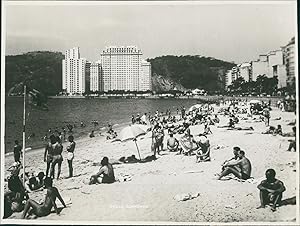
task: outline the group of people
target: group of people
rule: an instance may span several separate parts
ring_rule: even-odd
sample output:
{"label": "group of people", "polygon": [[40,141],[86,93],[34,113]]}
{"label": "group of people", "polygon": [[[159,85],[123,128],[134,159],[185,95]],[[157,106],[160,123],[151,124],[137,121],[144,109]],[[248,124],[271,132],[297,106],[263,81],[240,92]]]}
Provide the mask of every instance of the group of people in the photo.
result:
{"label": "group of people", "polygon": [[[236,127],[240,120],[238,115],[245,113],[244,109],[245,103],[241,103],[237,101],[230,101],[229,107],[224,104],[222,110],[217,113],[214,112],[214,108],[209,104],[202,104],[196,108],[188,111],[183,107],[177,110],[177,115],[173,115],[168,108],[166,114],[156,111],[154,115],[144,113],[141,117],[139,114],[136,116],[132,115],[132,124],[146,124],[151,125],[152,137],[152,143],[151,148],[155,157],[164,151],[164,140],[167,135],[166,150],[179,154],[196,156],[196,162],[202,162],[211,161],[210,152],[210,142],[208,138],[212,133],[210,126],[215,126],[218,128],[223,128],[241,130],[253,130],[253,127]],[[46,145],[44,155],[44,161],[46,164],[46,172],[39,172],[36,176],[32,174],[22,175],[27,178],[24,186],[22,183],[19,174],[21,166],[22,147],[16,139],[13,153],[15,162],[8,183],[9,192],[5,194],[5,217],[7,217],[13,212],[18,212],[23,211],[22,218],[25,218],[32,213],[36,216],[44,216],[48,215],[53,207],[58,214],[59,211],[55,203],[57,197],[66,208],[66,205],[57,188],[53,187],[53,178],[59,179],[63,160],[63,148],[62,141],[64,141],[63,134],[58,131],[53,131],[56,133],[49,136],[50,142]],[[285,190],[284,184],[274,176],[276,175],[274,168],[266,170],[266,180],[263,180],[258,186],[261,205],[257,208],[263,208],[270,203],[272,211],[275,211],[277,206],[281,204],[282,194]],[[251,174],[252,168],[250,160],[245,156],[245,151],[237,147],[233,147],[233,157],[227,160],[222,164],[221,173],[217,175],[217,179],[221,180],[231,174],[239,180],[246,180],[251,178]],[[113,166],[109,161],[108,157],[104,157],[101,162],[100,170],[89,178],[88,184],[114,183],[116,180]],[[72,135],[68,137],[69,144],[66,149],[69,173],[69,177],[73,177],[73,166],[74,152],[76,144]],[[45,188],[47,192],[45,200],[41,205],[28,197],[28,193],[41,188]],[[276,135],[295,137],[296,127],[293,127],[293,133],[283,133],[280,125],[276,128],[270,127],[265,133]],[[267,106],[259,111],[251,109],[250,115],[258,113],[264,117],[265,124],[269,127],[270,115],[270,108]],[[196,135],[191,134],[190,125],[203,125],[203,132]],[[117,138],[117,134],[113,129],[111,124],[108,124],[107,139]],[[228,124],[222,126],[217,126],[220,122],[219,113],[229,118]],[[296,142],[290,142],[289,150],[296,149]],[[91,122],[95,125],[99,123],[94,120]],[[94,137],[94,131],[92,131],[90,137]],[[57,165],[57,174],[55,178],[55,171]]]}

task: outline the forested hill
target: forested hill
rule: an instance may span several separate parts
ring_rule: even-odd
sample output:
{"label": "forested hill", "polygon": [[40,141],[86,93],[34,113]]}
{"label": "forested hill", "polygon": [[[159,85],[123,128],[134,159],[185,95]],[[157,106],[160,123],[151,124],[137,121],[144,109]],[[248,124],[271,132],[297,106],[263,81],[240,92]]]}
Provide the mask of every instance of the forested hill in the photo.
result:
{"label": "forested hill", "polygon": [[50,95],[54,95],[60,92],[62,88],[62,60],[64,59],[64,55],[59,52],[37,51],[39,52],[30,52],[25,54],[12,56],[6,56],[5,67],[6,75],[5,79],[5,83],[6,93],[11,89],[21,82],[26,80],[30,86],[44,92],[45,94]]}
{"label": "forested hill", "polygon": [[[165,91],[176,88],[176,89],[181,90],[200,88],[210,91],[221,90],[223,86],[225,77],[224,77],[226,70],[231,69],[235,64],[207,57],[191,56],[161,56],[153,59],[149,59],[152,65],[152,85],[154,91]],[[26,80],[32,88],[38,89],[48,95],[54,95],[60,92],[62,88],[62,60],[64,59],[64,55],[59,52],[53,52],[40,51],[36,52],[30,52],[25,54],[12,56],[6,56],[5,70],[6,72],[5,82],[6,94],[20,83]]]}
{"label": "forested hill", "polygon": [[[151,62],[152,68],[152,77],[160,77],[166,79],[176,87],[181,86],[187,89],[192,89],[199,88],[204,89],[210,91],[215,91],[224,89],[225,78],[225,74],[227,70],[231,69],[235,64],[209,57],[191,56],[170,56],[165,56],[157,57],[153,59],[147,59]],[[157,84],[153,84],[154,89],[158,89],[163,87],[156,87]]]}

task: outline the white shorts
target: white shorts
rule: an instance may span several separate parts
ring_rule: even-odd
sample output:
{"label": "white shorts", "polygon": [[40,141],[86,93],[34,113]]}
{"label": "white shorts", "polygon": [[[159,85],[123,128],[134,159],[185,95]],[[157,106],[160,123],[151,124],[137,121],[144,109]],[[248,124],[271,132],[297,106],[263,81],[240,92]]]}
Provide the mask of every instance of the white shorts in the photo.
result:
{"label": "white shorts", "polygon": [[70,152],[68,152],[67,159],[68,160],[73,160],[74,158],[74,153]]}

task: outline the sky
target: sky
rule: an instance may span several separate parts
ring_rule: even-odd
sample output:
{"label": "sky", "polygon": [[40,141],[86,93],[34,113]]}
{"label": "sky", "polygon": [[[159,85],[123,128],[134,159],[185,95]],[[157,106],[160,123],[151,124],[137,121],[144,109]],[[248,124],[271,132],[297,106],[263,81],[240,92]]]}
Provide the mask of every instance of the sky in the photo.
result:
{"label": "sky", "polygon": [[135,45],[142,50],[144,59],[167,55],[197,55],[208,56],[236,63],[240,63],[257,59],[259,54],[265,54],[272,50],[280,49],[280,47],[286,45],[295,34],[296,20],[296,1],[286,2],[243,3],[233,2],[231,4],[206,2],[207,3],[186,2],[142,3],[133,2],[121,3],[87,3],[57,2],[53,4],[28,2],[16,5],[11,3],[5,5],[5,24],[4,33],[6,41],[5,55],[14,55],[32,51],[58,51],[63,52],[68,49],[76,46],[80,47],[80,56],[92,61],[99,61],[101,51],[108,45],[120,46]]}

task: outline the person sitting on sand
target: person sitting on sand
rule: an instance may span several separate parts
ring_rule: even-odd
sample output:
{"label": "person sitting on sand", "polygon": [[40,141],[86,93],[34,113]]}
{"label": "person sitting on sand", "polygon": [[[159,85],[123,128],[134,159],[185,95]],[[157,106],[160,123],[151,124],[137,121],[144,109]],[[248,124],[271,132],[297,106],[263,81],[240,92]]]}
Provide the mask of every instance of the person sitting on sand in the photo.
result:
{"label": "person sitting on sand", "polygon": [[217,115],[217,113],[213,119],[212,119],[214,123],[219,123],[220,121],[220,120]]}
{"label": "person sitting on sand", "polygon": [[200,139],[197,141],[198,148],[196,152],[196,163],[200,162],[204,162],[212,160],[210,158],[210,145],[209,141],[205,135],[200,135]]}
{"label": "person sitting on sand", "polygon": [[115,182],[115,179],[113,167],[109,162],[107,157],[104,157],[101,162],[101,166],[99,172],[96,174],[91,176],[89,184],[106,183],[111,183]]}
{"label": "person sitting on sand", "polygon": [[46,194],[45,201],[41,204],[40,204],[35,201],[31,199],[28,199],[25,205],[23,214],[22,215],[22,219],[25,219],[27,214],[29,211],[34,214],[38,217],[46,216],[50,214],[53,206],[57,214],[59,214],[59,211],[57,207],[55,201],[57,197],[66,209],[66,205],[59,192],[57,188],[53,186],[53,179],[49,177],[45,179],[44,184],[45,182]]}
{"label": "person sitting on sand", "polygon": [[246,180],[250,178],[251,174],[251,164],[248,158],[245,157],[245,152],[241,150],[240,149],[238,156],[239,154],[239,158],[238,160],[233,162],[227,163],[224,165],[224,169],[219,176],[218,179],[219,180],[223,177],[228,175],[232,173],[235,176],[240,179]]}
{"label": "person sitting on sand", "polygon": [[268,169],[265,174],[266,176],[266,180],[264,180],[259,184],[257,188],[260,190],[260,199],[261,205],[256,209],[262,208],[266,208],[264,207],[268,204],[272,204],[271,209],[272,211],[276,211],[276,206],[280,206],[282,198],[282,194],[286,189],[282,181],[279,180],[275,178],[276,173],[274,169]]}
{"label": "person sitting on sand", "polygon": [[281,125],[277,125],[277,128],[274,130],[273,135],[282,135],[283,131],[282,133],[282,129]]}
{"label": "person sitting on sand", "polygon": [[273,134],[276,128],[273,126],[269,126],[269,128],[264,132],[261,133],[263,134]]}
{"label": "person sitting on sand", "polygon": [[167,141],[167,147],[170,152],[176,152],[178,149],[179,142],[178,141],[174,136],[173,138],[173,133],[170,133],[170,137]]}
{"label": "person sitting on sand", "polygon": [[239,159],[239,151],[242,150],[238,147],[237,146],[233,147],[233,152],[234,156],[231,158],[227,160],[226,159],[222,165],[222,171],[225,170],[226,164],[232,162],[230,161],[235,161]]}

